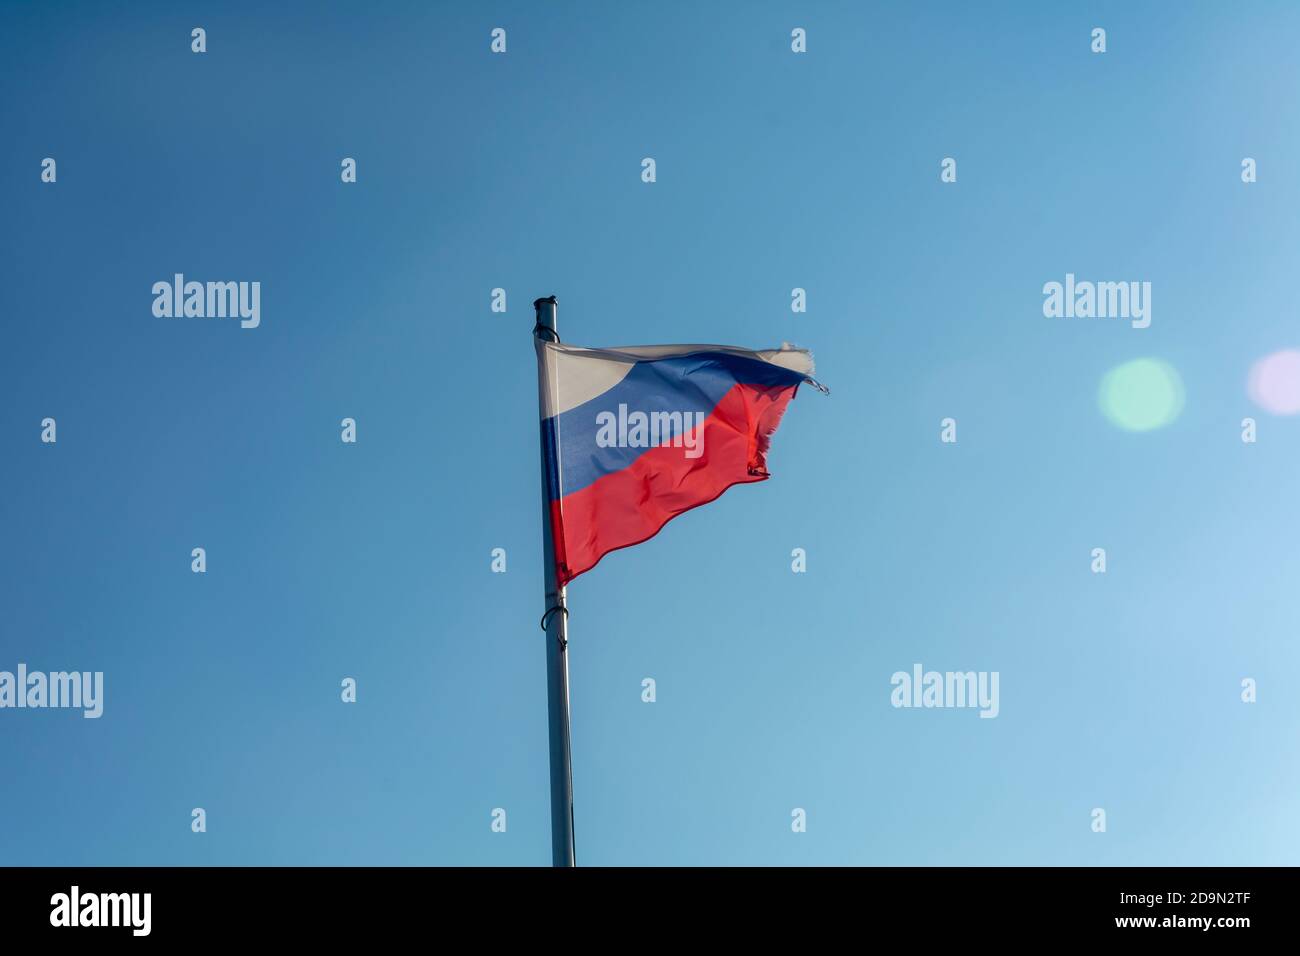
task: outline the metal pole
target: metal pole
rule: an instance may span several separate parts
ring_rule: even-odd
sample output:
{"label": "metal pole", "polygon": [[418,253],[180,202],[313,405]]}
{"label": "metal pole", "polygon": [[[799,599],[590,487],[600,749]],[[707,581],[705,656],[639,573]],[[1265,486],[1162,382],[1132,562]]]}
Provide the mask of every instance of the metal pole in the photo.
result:
{"label": "metal pole", "polygon": [[[557,584],[551,513],[548,467],[548,435],[543,420],[541,436],[543,558],[545,588],[545,617],[550,759],[550,791],[553,867],[576,866],[573,824],[573,802],[567,645],[567,613],[565,588]],[[557,300],[553,296],[534,301],[536,313],[535,336],[557,341],[556,324]]]}

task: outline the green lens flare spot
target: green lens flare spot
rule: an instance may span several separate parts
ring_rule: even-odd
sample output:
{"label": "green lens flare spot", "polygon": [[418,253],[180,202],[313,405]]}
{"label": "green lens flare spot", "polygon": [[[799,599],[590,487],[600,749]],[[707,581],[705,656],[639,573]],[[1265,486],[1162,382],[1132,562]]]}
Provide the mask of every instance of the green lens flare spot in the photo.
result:
{"label": "green lens flare spot", "polygon": [[1168,363],[1158,359],[1145,358],[1127,362],[1107,372],[1101,382],[1098,399],[1101,411],[1111,423],[1124,430],[1143,432],[1166,426],[1176,420],[1182,410],[1184,402],[1184,389],[1178,372]]}

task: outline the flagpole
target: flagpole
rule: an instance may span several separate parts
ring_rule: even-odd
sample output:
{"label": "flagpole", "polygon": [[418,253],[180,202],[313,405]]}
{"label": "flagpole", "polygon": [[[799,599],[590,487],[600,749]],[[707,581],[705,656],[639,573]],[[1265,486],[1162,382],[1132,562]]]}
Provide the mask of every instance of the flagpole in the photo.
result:
{"label": "flagpole", "polygon": [[[546,653],[550,763],[550,793],[553,867],[568,867],[576,865],[573,826],[573,796],[571,761],[566,590],[557,581],[548,481],[548,454],[546,429],[542,427],[541,435],[543,559],[545,602],[542,623],[546,633]],[[557,299],[552,296],[535,300],[536,320],[533,336],[559,342],[556,326]]]}

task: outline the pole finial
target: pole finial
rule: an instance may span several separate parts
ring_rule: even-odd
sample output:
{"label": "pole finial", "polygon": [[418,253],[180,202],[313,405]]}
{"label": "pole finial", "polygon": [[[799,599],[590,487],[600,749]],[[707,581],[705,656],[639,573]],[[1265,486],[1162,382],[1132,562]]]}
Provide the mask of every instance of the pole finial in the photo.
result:
{"label": "pole finial", "polygon": [[549,338],[549,340],[558,343],[560,339],[555,327],[556,323],[557,298],[553,295],[548,297],[535,299],[534,304],[536,312],[536,320],[533,332],[535,336]]}

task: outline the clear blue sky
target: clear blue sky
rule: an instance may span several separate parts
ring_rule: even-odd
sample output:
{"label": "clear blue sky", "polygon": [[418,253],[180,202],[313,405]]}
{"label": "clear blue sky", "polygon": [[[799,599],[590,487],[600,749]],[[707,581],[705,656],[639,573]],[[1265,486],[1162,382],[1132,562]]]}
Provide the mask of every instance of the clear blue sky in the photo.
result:
{"label": "clear blue sky", "polygon": [[[0,864],[542,864],[550,862],[532,298],[556,293],[564,339],[591,346],[688,342],[811,347],[830,398],[802,389],[774,441],[770,482],[734,489],[570,586],[574,764],[579,862],[594,864],[1276,864],[1297,862],[1300,576],[1296,512],[1299,418],[1267,414],[1247,398],[1247,371],[1261,356],[1300,344],[1295,288],[1300,10],[1290,3],[521,4],[3,4],[0,8],[0,243],[4,344],[0,354],[0,668],[103,670],[106,701],[99,721],[65,711],[0,711]],[[1116,428],[1097,407],[1105,372],[1145,356],[1170,363],[1187,393],[1176,421],[1141,434]],[[150,286],[178,271],[194,279],[261,281],[261,326],[152,316]],[[889,676],[913,665],[1000,672],[1000,714],[891,708]],[[1044,318],[1042,286],[1066,276],[1153,283],[1153,324]],[[1107,28],[1108,53],[1089,52],[1092,27]],[[355,706],[338,700],[345,675],[360,683]],[[340,183],[341,158],[357,158],[358,183]],[[207,548],[208,573],[190,573],[191,548]],[[1240,702],[1241,678],[1258,680],[1259,703]],[[943,417],[958,420],[958,443],[938,441]],[[208,833],[190,833],[192,807],[207,809]],[[790,52],[791,28],[808,30],[808,53]],[[58,444],[39,442],[44,417],[57,418]],[[958,182],[940,184],[939,163],[956,157]],[[1257,159],[1259,182],[1241,183],[1241,158]],[[357,419],[358,443],[340,442],[341,418]],[[508,53],[488,52],[495,26],[507,29]],[[1246,415],[1259,419],[1258,443],[1239,440]],[[508,290],[508,313],[489,311],[492,288]],[[807,288],[808,312],[791,313],[791,288]],[[1092,548],[1107,548],[1108,573],[1090,572]],[[194,26],[207,29],[207,54],[189,52]],[[807,549],[808,573],[790,573],[793,547]],[[40,183],[42,158],[57,159],[57,183]],[[1108,833],[1091,832],[1091,808],[1106,808]],[[494,547],[507,549],[508,573],[490,573]],[[791,833],[793,807],[807,809],[808,833]],[[507,833],[490,832],[492,808],[507,809]],[[641,703],[642,678],[657,680],[658,702]],[[657,159],[658,182],[640,182],[645,156]]]}

